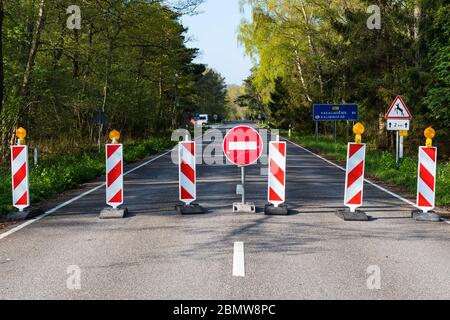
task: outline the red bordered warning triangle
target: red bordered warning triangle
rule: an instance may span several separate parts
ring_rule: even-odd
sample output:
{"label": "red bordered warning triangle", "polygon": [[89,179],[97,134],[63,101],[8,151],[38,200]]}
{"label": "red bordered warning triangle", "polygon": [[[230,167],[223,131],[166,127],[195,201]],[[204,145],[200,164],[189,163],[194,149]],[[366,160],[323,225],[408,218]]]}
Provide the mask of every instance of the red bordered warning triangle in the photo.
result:
{"label": "red bordered warning triangle", "polygon": [[412,119],[412,115],[404,102],[401,97],[402,96],[397,96],[388,111],[385,116],[386,119]]}

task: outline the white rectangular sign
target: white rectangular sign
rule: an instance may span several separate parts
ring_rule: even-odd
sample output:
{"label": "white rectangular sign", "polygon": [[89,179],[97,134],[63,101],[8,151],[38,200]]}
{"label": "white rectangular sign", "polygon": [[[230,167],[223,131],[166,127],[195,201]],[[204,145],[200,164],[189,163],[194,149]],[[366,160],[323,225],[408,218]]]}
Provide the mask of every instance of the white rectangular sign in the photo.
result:
{"label": "white rectangular sign", "polygon": [[396,119],[388,119],[387,122],[387,130],[390,131],[397,131],[404,130],[409,131],[410,129],[410,120]]}
{"label": "white rectangular sign", "polygon": [[229,145],[229,149],[233,151],[235,150],[239,151],[246,150],[257,150],[257,142],[253,142],[251,141],[249,142],[230,142]]}

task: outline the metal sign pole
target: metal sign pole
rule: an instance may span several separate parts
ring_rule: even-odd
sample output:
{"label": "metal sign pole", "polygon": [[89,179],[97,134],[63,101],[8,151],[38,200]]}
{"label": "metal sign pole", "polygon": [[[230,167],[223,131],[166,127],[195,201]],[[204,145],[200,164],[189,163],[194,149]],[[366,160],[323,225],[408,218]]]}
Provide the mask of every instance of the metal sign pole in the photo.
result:
{"label": "metal sign pole", "polygon": [[336,144],[337,140],[337,121],[334,121],[334,141]]}
{"label": "metal sign pole", "polygon": [[396,131],[396,163],[398,169],[399,166],[399,131]]}
{"label": "metal sign pole", "polygon": [[315,127],[315,132],[316,140],[318,140],[319,134],[318,121],[316,121],[315,124],[316,124]]}
{"label": "metal sign pole", "polygon": [[241,175],[242,191],[242,204],[245,204],[245,166],[242,166],[241,169]]}
{"label": "metal sign pole", "polygon": [[402,159],[403,159],[404,155],[404,137],[402,136],[400,136],[399,149],[399,158]]}

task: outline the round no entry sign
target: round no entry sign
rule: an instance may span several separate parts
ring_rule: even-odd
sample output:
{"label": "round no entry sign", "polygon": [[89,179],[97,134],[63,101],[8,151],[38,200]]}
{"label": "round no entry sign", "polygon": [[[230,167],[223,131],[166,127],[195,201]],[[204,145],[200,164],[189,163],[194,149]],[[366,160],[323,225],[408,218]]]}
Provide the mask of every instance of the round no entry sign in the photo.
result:
{"label": "round no entry sign", "polygon": [[263,142],[261,137],[256,130],[248,126],[237,126],[230,130],[225,136],[223,144],[223,149],[226,156],[229,161],[238,166],[247,166],[256,162],[262,154],[263,148]]}

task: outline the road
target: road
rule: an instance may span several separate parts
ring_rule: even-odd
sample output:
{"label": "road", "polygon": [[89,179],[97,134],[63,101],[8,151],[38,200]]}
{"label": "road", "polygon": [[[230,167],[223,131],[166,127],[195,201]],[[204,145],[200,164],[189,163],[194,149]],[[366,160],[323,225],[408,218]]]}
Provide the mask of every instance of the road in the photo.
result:
{"label": "road", "polygon": [[[174,206],[178,203],[177,182],[178,177],[177,166],[172,163],[169,153],[125,176],[126,203],[131,216],[120,220],[99,220],[99,213],[104,206],[104,189],[100,189],[0,240],[0,299],[7,299],[450,299],[450,224],[417,223],[410,219],[411,206],[371,185],[365,184],[365,209],[374,219],[369,222],[344,222],[335,216],[335,210],[342,207],[344,180],[343,171],[288,141],[286,196],[291,212],[290,216],[266,216],[260,211],[256,214],[232,214],[231,203],[240,199],[235,193],[240,171],[234,166],[198,166],[198,202],[208,209],[208,213],[200,216],[181,216],[174,212]],[[248,169],[247,197],[260,208],[265,205],[267,176],[262,176],[259,163]],[[243,243],[244,255],[239,263],[245,263],[245,277],[233,276],[234,243]],[[78,266],[81,272],[79,289],[67,286],[68,266]],[[380,271],[380,289],[368,288],[368,269]]]}

